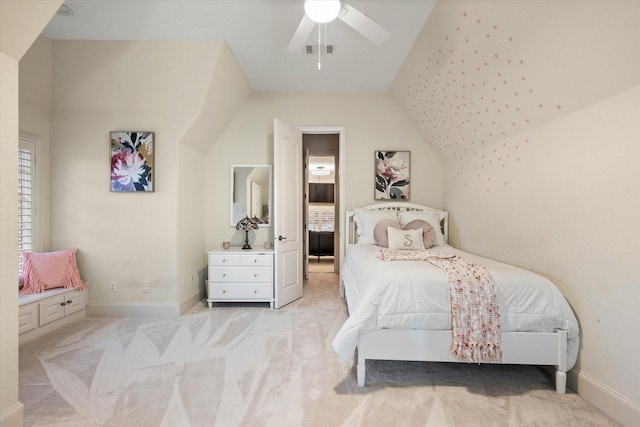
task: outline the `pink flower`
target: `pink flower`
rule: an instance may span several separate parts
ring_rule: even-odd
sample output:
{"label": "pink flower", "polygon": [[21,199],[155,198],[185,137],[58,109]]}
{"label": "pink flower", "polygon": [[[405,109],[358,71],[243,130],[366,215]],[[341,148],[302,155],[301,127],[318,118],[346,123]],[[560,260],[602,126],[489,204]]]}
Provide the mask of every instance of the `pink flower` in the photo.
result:
{"label": "pink flower", "polygon": [[147,185],[147,178],[149,174],[149,168],[145,165],[145,161],[137,151],[121,150],[112,154],[111,165],[111,177],[113,189],[120,191],[135,191],[140,184]]}

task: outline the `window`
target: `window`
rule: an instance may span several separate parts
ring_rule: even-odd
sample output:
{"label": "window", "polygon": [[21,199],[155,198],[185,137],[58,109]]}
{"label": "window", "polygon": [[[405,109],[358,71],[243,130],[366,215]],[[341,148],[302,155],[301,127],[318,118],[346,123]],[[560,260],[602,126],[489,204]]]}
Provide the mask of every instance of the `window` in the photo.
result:
{"label": "window", "polygon": [[36,205],[35,189],[36,177],[36,140],[24,137],[21,135],[19,143],[18,162],[18,259],[19,273],[22,274],[22,256],[23,252],[30,252],[36,249],[35,243],[36,229],[35,225]]}

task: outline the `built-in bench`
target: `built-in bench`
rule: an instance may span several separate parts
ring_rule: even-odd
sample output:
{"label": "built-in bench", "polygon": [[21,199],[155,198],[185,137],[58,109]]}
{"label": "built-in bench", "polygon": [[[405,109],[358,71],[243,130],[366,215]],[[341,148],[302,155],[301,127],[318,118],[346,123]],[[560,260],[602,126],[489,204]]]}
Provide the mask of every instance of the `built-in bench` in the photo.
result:
{"label": "built-in bench", "polygon": [[86,316],[87,290],[56,288],[39,293],[19,296],[19,311],[18,320],[20,345],[60,327]]}

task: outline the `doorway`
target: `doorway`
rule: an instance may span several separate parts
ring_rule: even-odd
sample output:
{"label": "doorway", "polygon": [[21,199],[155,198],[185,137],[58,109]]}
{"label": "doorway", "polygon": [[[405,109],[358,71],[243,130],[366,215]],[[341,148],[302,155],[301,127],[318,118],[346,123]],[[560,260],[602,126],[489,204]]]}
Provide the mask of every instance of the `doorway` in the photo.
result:
{"label": "doorway", "polygon": [[308,180],[306,227],[307,231],[308,251],[307,263],[309,272],[335,272],[335,220],[336,216],[335,209],[335,155],[314,155],[308,154],[307,176]]}
{"label": "doorway", "polygon": [[340,231],[339,210],[339,193],[340,177],[339,170],[340,150],[339,133],[303,133],[304,171],[304,192],[305,192],[303,213],[305,235],[304,278],[309,279],[309,273],[339,273]]}

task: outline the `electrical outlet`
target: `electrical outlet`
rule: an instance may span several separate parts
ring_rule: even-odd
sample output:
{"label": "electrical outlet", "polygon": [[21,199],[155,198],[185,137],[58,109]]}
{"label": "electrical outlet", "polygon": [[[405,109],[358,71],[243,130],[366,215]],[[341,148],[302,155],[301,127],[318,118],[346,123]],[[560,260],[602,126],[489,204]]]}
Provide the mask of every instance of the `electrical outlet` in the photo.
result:
{"label": "electrical outlet", "polygon": [[150,291],[150,282],[148,281],[144,281],[142,284],[142,292],[145,293],[149,293]]}
{"label": "electrical outlet", "polygon": [[116,292],[117,288],[116,286],[116,282],[114,281],[110,281],[109,283],[110,289],[109,287],[110,292]]}

